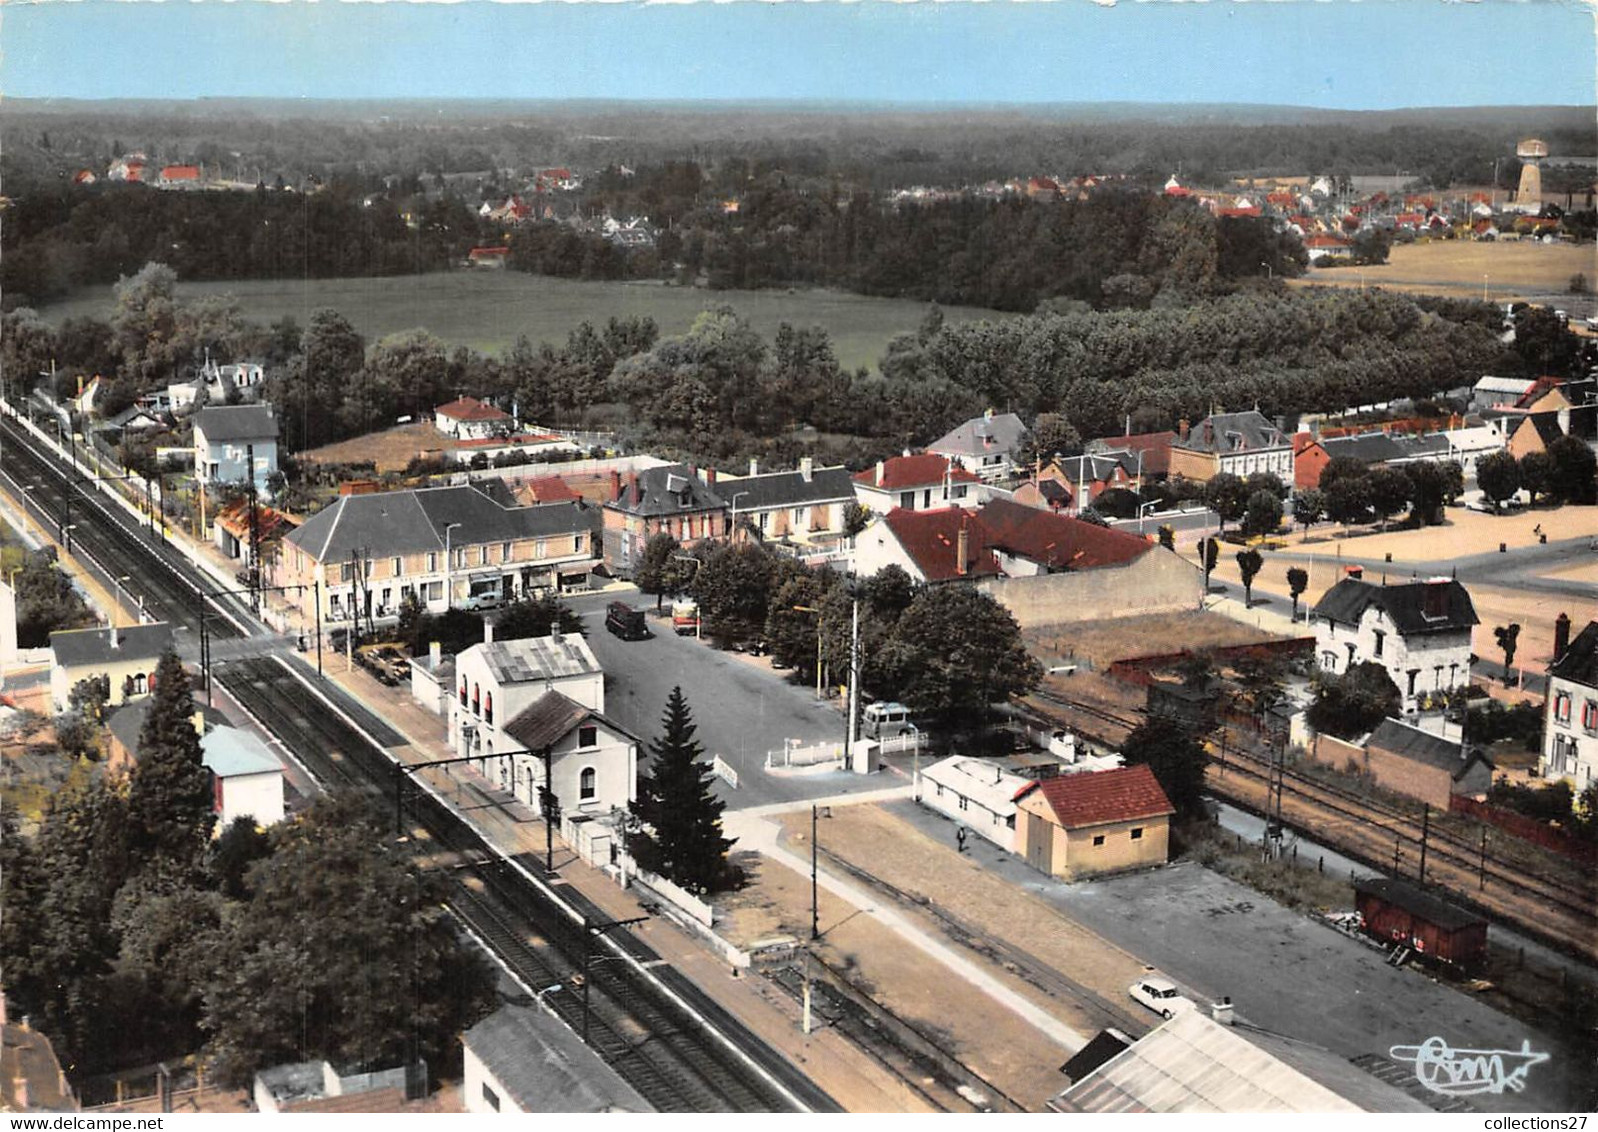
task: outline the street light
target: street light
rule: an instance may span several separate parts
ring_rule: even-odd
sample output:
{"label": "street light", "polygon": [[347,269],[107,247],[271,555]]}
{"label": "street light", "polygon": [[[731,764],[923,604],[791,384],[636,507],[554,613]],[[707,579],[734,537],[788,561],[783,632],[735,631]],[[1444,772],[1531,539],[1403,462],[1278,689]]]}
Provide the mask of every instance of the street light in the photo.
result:
{"label": "street light", "polygon": [[461,526],[460,522],[446,523],[444,531],[445,541],[444,584],[445,591],[446,611],[452,608],[452,581],[451,534],[453,530]]}
{"label": "street light", "polygon": [[737,528],[737,502],[740,497],[745,496],[751,493],[748,489],[734,493],[731,498],[730,536],[732,541],[736,542]]}
{"label": "street light", "polygon": [[1273,269],[1272,265],[1263,261],[1259,264],[1266,269],[1267,273],[1268,282],[1273,279]]}
{"label": "street light", "polygon": [[812,804],[811,868],[812,922],[811,941],[820,939],[818,903],[818,818],[823,815],[831,819],[830,806],[819,806]]}
{"label": "street light", "polygon": [[1140,505],[1138,511],[1138,531],[1140,535],[1144,533],[1144,520],[1148,513],[1159,505],[1159,500],[1148,502]]}

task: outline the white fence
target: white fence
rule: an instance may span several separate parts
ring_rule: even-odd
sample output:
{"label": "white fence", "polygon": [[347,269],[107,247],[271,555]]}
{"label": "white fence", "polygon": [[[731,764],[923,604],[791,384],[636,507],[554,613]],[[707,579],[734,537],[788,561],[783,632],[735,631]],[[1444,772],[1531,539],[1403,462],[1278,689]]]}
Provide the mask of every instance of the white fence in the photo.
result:
{"label": "white fence", "polygon": [[739,785],[739,778],[737,770],[729,764],[721,757],[717,755],[713,757],[712,772],[736,790]]}
{"label": "white fence", "polygon": [[714,927],[714,913],[712,907],[669,880],[646,871],[638,870],[632,875],[634,884],[659,897],[674,908],[706,927]]}
{"label": "white fence", "polygon": [[839,742],[802,746],[792,742],[780,750],[767,752],[765,763],[767,768],[809,767],[831,762],[841,762],[843,758],[843,744]]}

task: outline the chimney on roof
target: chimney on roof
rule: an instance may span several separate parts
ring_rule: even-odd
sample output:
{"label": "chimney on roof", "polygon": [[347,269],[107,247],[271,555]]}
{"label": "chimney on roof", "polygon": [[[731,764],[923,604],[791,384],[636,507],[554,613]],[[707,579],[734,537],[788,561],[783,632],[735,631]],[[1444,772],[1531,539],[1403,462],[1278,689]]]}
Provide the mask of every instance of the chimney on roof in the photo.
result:
{"label": "chimney on roof", "polygon": [[1213,421],[1207,419],[1204,423],[1203,437],[1205,445],[1209,446],[1213,445],[1215,433]]}
{"label": "chimney on roof", "polygon": [[610,471],[610,481],[609,500],[614,501],[619,499],[621,491],[621,482],[619,470],[613,468]]}
{"label": "chimney on roof", "polygon": [[627,500],[631,503],[635,503],[639,502],[638,476],[636,472],[630,472],[628,478],[628,491]]}
{"label": "chimney on roof", "polygon": [[484,644],[493,643],[494,639],[494,623],[485,617],[484,622]]}
{"label": "chimney on roof", "polygon": [[912,455],[912,451],[909,447],[905,447],[902,451],[902,457],[908,458]]}
{"label": "chimney on roof", "polygon": [[962,519],[957,535],[956,552],[956,575],[964,576],[967,572],[967,561],[969,550],[969,534],[966,522]]}
{"label": "chimney on roof", "polygon": [[716,483],[717,473],[715,467],[708,467],[704,469],[703,478],[708,487],[714,487]]}
{"label": "chimney on roof", "polygon": [[880,487],[883,483],[885,474],[885,461],[879,460],[876,465],[875,472],[875,485]]}
{"label": "chimney on roof", "polygon": [[809,456],[803,456],[800,461],[799,471],[803,482],[808,483],[812,482],[813,478],[813,457]]}
{"label": "chimney on roof", "polygon": [[1354,565],[1345,568],[1346,576],[1351,579],[1358,580],[1363,580],[1363,566]]}
{"label": "chimney on roof", "polygon": [[1568,650],[1570,637],[1571,619],[1567,613],[1562,612],[1554,622],[1554,632],[1553,661],[1558,662]]}
{"label": "chimney on roof", "polygon": [[1212,1004],[1211,1011],[1213,1020],[1220,1024],[1230,1026],[1235,1025],[1235,1011],[1234,1006],[1229,996],[1224,996],[1220,1002]]}
{"label": "chimney on roof", "polygon": [[1178,429],[1178,439],[1185,442],[1188,438],[1190,429],[1190,422],[1185,416],[1179,420]]}

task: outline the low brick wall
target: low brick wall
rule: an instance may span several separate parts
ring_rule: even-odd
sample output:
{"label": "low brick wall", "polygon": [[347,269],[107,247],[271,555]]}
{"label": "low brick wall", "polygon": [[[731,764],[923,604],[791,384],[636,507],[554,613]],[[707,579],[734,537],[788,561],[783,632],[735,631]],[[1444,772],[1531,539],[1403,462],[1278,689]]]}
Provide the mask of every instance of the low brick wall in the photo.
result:
{"label": "low brick wall", "polygon": [[1575,860],[1590,864],[1598,862],[1598,847],[1578,840],[1531,817],[1462,795],[1455,795],[1451,799],[1449,808],[1453,811],[1469,815],[1518,837]]}

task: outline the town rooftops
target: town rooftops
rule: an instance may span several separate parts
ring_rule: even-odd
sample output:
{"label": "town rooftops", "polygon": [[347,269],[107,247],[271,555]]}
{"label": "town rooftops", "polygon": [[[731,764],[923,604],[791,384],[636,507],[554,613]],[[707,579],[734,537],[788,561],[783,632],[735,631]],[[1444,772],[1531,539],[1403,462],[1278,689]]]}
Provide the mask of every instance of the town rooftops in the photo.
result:
{"label": "town rooftops", "polygon": [[[136,757],[145,719],[154,702],[153,698],[145,697],[129,701],[112,712],[107,720],[107,728],[126,750]],[[213,709],[197,703],[195,709],[205,729],[227,725],[227,718]]]}
{"label": "town rooftops", "polygon": [[1110,481],[1118,467],[1125,471],[1129,478],[1135,475],[1138,464],[1138,456],[1128,451],[1115,452],[1101,451],[1072,457],[1057,457],[1051,462],[1064,480],[1073,485]]}
{"label": "town rooftops", "polygon": [[527,1112],[581,1113],[654,1111],[647,1101],[633,1090],[605,1061],[581,1042],[566,1026],[532,1006],[504,1005],[464,1033],[463,1045],[507,1092],[516,1107]]}
{"label": "town rooftops", "polygon": [[164,622],[131,626],[105,627],[51,632],[50,643],[55,665],[62,667],[75,667],[137,659],[157,659],[174,646],[171,626]]}
{"label": "town rooftops", "polygon": [[460,527],[448,532],[449,545],[456,547],[589,531],[593,525],[591,514],[580,502],[530,507],[505,506],[474,484],[342,496],[283,538],[318,562],[343,561],[353,554],[391,555],[444,550],[448,525],[458,523]]}
{"label": "town rooftops", "polygon": [[1057,570],[1078,570],[1127,564],[1150,551],[1153,545],[1140,536],[1002,499],[995,499],[988,502],[974,517],[984,530],[987,545]]}
{"label": "town rooftops", "polygon": [[1468,592],[1462,584],[1453,579],[1435,579],[1390,585],[1380,585],[1357,578],[1344,578],[1326,592],[1311,612],[1335,624],[1353,625],[1359,622],[1367,608],[1374,605],[1381,609],[1402,634],[1413,634],[1454,630],[1467,630],[1480,622]]}
{"label": "town rooftops", "polygon": [[[884,517],[883,521],[928,582],[950,581],[963,577],[997,576],[1002,572],[987,543],[985,528],[972,513],[958,507],[947,507],[926,511],[913,511],[895,508]],[[962,561],[960,553],[961,531],[964,531],[965,553]],[[1036,515],[1044,512],[1029,508]]]}
{"label": "town rooftops", "polygon": [[1495,766],[1480,750],[1471,750],[1468,757],[1463,754],[1460,745],[1398,720],[1389,718],[1383,721],[1370,736],[1368,745],[1397,753],[1405,758],[1447,771],[1456,780],[1461,779],[1469,768],[1478,762],[1485,763],[1490,772]]}
{"label": "town rooftops", "polygon": [[1431,1112],[1429,1107],[1329,1050],[1242,1024],[1226,1026],[1197,1011],[1184,1011],[1162,1024],[1047,1103],[1053,1111],[1107,1113],[1140,1112],[1373,1112],[1390,1113]]}
{"label": "town rooftops", "polygon": [[502,421],[511,419],[508,414],[494,406],[470,397],[463,397],[436,408],[435,415],[461,421]]}
{"label": "town rooftops", "polygon": [[203,434],[207,443],[247,442],[258,440],[275,440],[279,432],[271,405],[257,404],[236,406],[208,406],[201,408],[195,418],[195,431]]}
{"label": "town rooftops", "polygon": [[1017,801],[1035,790],[1040,791],[1063,828],[1071,829],[1171,815],[1175,812],[1149,767],[1145,763],[1115,769],[1083,774],[1065,775],[1040,781],[1025,788],[1016,797]]}
{"label": "town rooftops", "polygon": [[973,800],[990,811],[1002,815],[1014,813],[1016,798],[1032,781],[1008,772],[995,762],[985,759],[954,755],[935,762],[922,771],[923,778],[954,790],[958,795]]}
{"label": "town rooftops", "polygon": [[1168,472],[1170,447],[1178,435],[1173,430],[1149,433],[1100,438],[1090,441],[1086,446],[1087,452],[1102,453],[1121,451],[1134,453],[1133,465],[1136,465],[1136,453],[1143,452],[1142,470],[1145,475],[1163,475]]}
{"label": "town rooftops", "polygon": [[492,641],[473,646],[460,656],[479,649],[491,673],[503,685],[524,683],[538,680],[550,680],[598,673],[602,670],[585,640],[579,635],[564,633],[557,638],[553,636]]}
{"label": "town rooftops", "polygon": [[1374,896],[1389,904],[1403,909],[1446,931],[1451,931],[1486,923],[1483,918],[1432,895],[1424,889],[1410,881],[1376,876],[1358,879],[1353,883],[1356,894]]}
{"label": "town rooftops", "polygon": [[201,739],[202,763],[219,778],[223,778],[272,773],[282,773],[283,767],[260,739],[250,732],[229,726],[211,728]]}
{"label": "town rooftops", "polygon": [[1551,676],[1598,688],[1598,621],[1589,621],[1585,628],[1571,640],[1562,656],[1556,658],[1549,670]]}
{"label": "town rooftops", "polygon": [[942,455],[933,452],[891,458],[853,476],[855,484],[874,490],[895,491],[940,485],[947,478],[954,482],[967,483],[979,483],[978,477]]}
{"label": "town rooftops", "polygon": [[1206,418],[1193,426],[1186,437],[1179,437],[1173,443],[1173,447],[1194,451],[1219,454],[1289,447],[1290,439],[1258,411],[1251,410],[1243,412],[1216,414]]}
{"label": "town rooftops", "polygon": [[978,456],[1011,452],[1025,435],[1026,429],[1020,418],[1014,413],[995,414],[991,410],[983,415],[967,420],[928,446],[930,452],[951,456]]}
{"label": "town rooftops", "polygon": [[168,165],[161,168],[160,179],[168,181],[197,181],[201,175],[198,167],[193,165]]}
{"label": "town rooftops", "polygon": [[1535,381],[1531,379],[1511,378],[1488,375],[1484,375],[1474,384],[1473,389],[1476,393],[1505,396],[1517,399],[1523,395],[1535,385]]}
{"label": "town rooftops", "polygon": [[[529,505],[541,505],[566,502],[574,502],[582,498],[563,478],[557,475],[528,478],[515,488],[515,497]],[[504,480],[495,480],[499,483],[503,484]]]}
{"label": "town rooftops", "polygon": [[826,468],[757,474],[744,477],[724,476],[718,480],[719,491],[743,513],[759,510],[854,500],[853,478],[846,468],[839,466]]}
{"label": "town rooftops", "polygon": [[641,517],[650,517],[722,509],[726,506],[725,500],[688,465],[678,464],[652,468],[620,478],[618,494],[605,505],[610,508]]}
{"label": "town rooftops", "polygon": [[[1559,414],[1553,411],[1530,414],[1527,418],[1530,427],[1534,429],[1545,446],[1549,445],[1562,438],[1565,434],[1559,423]],[[1526,427],[1522,425],[1516,429]]]}
{"label": "town rooftops", "polygon": [[1330,458],[1342,457],[1354,459],[1364,464],[1383,464],[1402,457],[1403,451],[1393,438],[1382,432],[1372,432],[1346,436],[1321,438],[1320,444]]}

